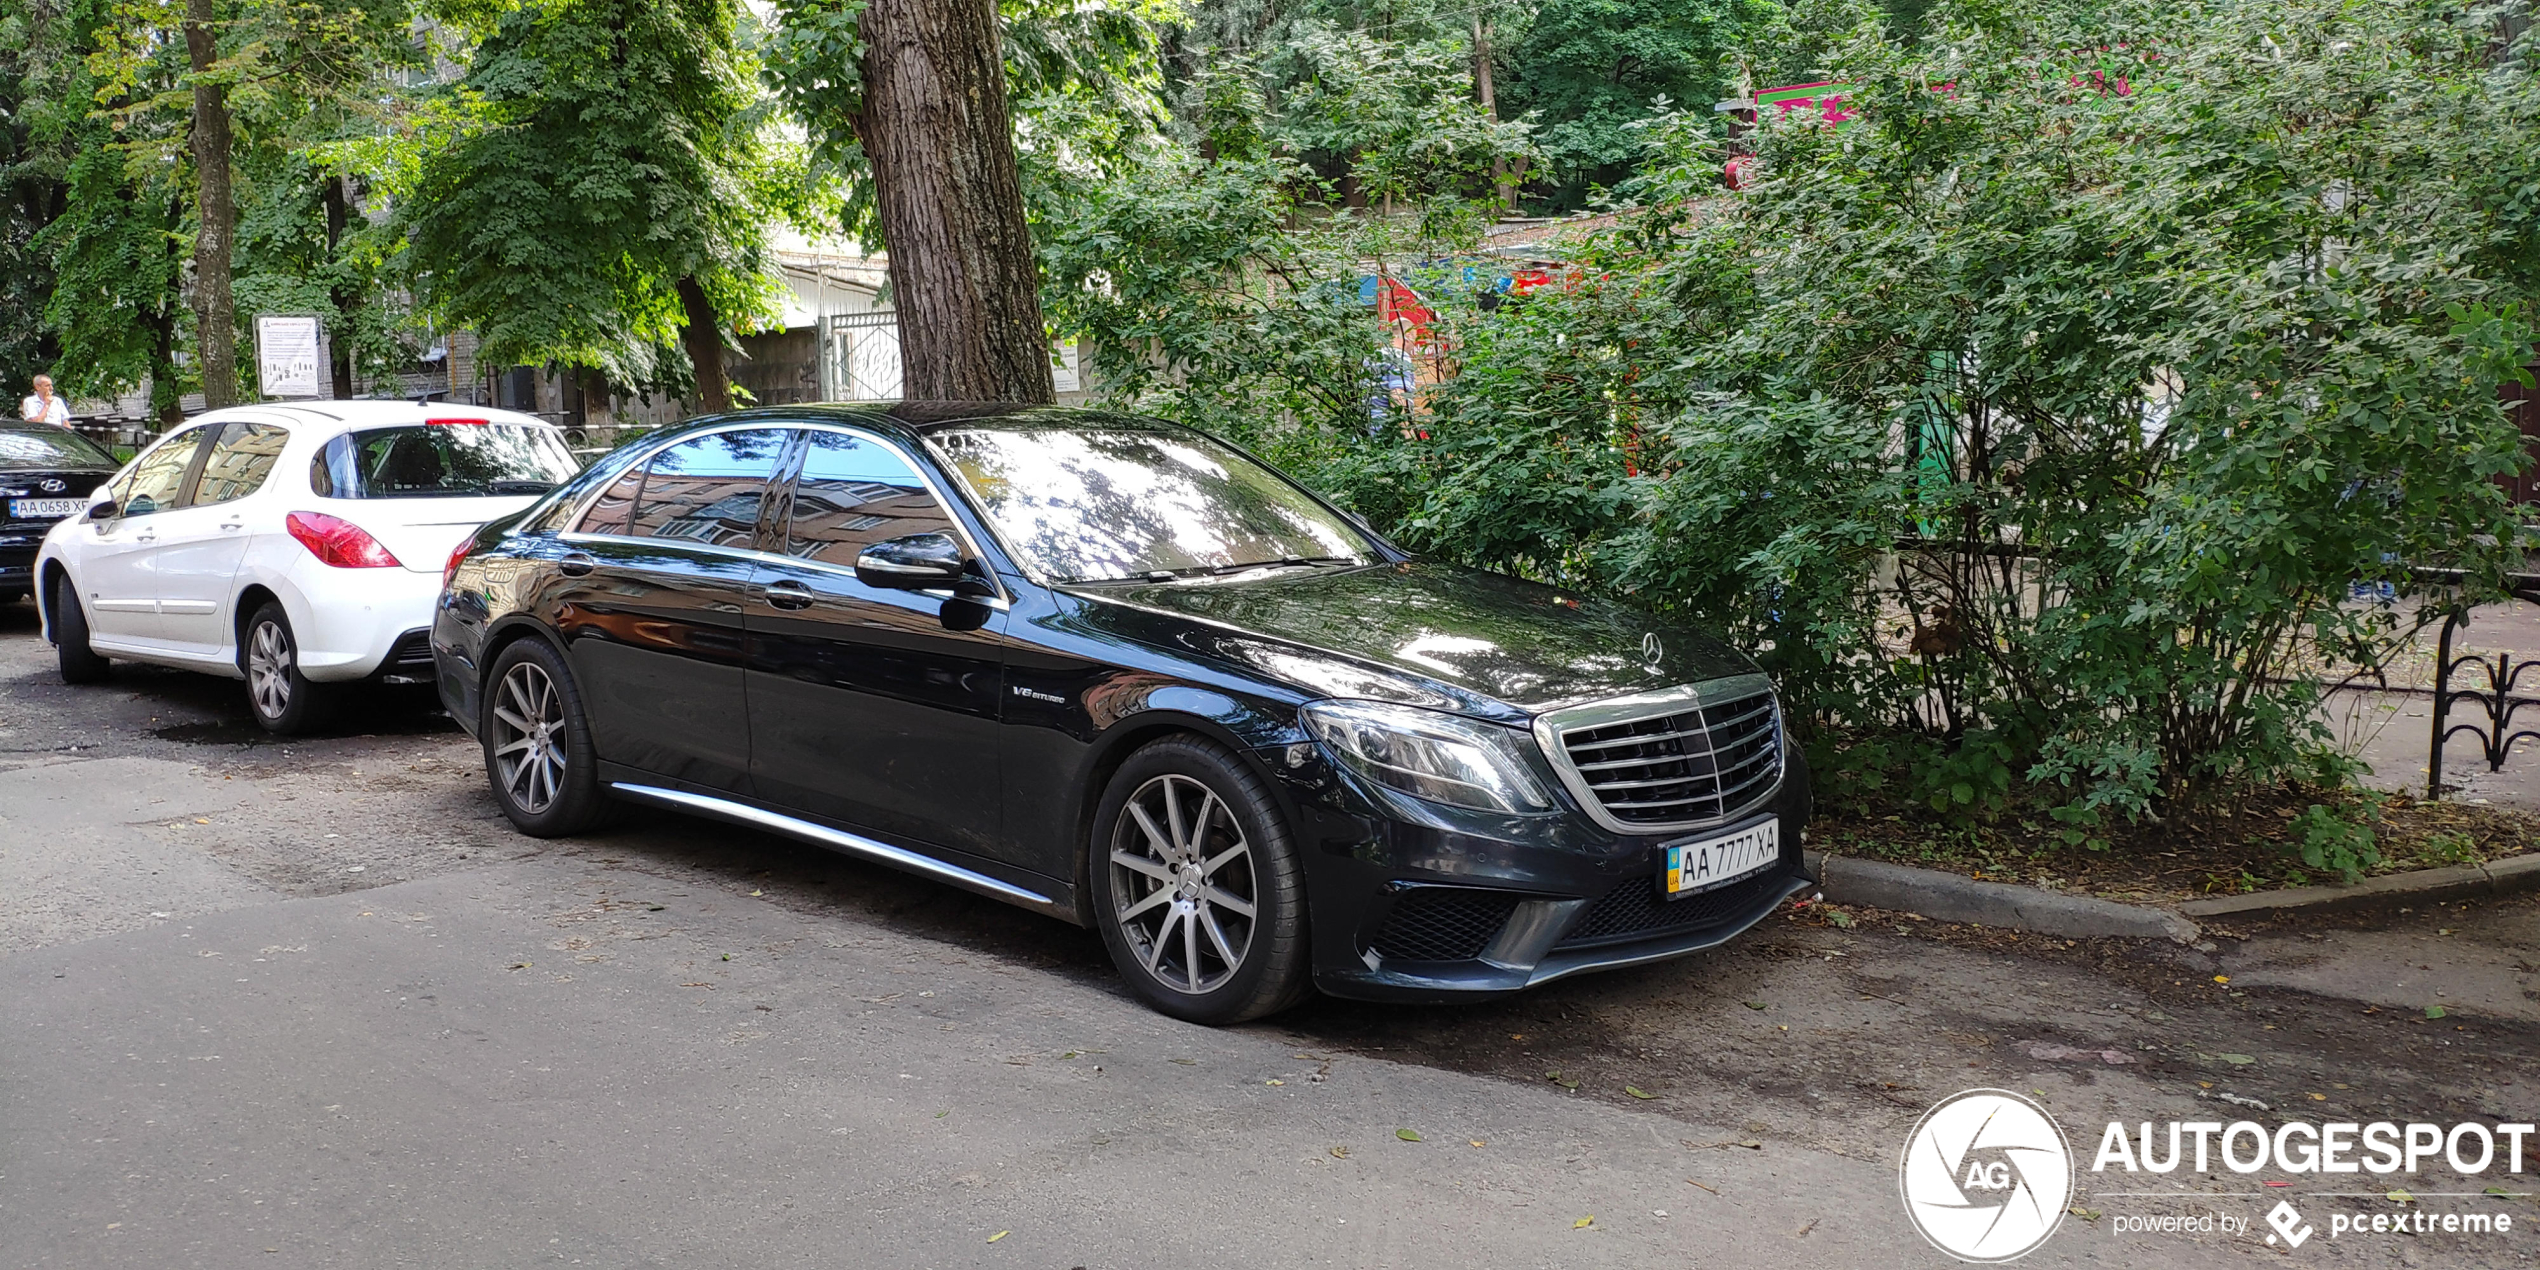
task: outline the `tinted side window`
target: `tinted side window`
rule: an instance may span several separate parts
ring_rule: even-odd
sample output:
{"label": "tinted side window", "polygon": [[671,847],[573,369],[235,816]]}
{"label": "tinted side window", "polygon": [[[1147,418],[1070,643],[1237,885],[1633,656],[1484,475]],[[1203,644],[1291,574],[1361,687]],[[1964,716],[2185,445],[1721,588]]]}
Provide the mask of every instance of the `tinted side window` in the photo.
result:
{"label": "tinted side window", "polygon": [[639,465],[630,469],[616,480],[594,501],[574,527],[574,532],[625,535],[634,502],[641,490],[645,474],[645,466]]}
{"label": "tinted side window", "polygon": [[230,423],[222,427],[194,489],[192,504],[201,505],[228,501],[254,493],[266,480],[290,435],[286,429],[271,425],[248,423]]}
{"label": "tinted side window", "polygon": [[904,457],[883,444],[841,433],[812,431],[794,494],[787,548],[794,556],[851,569],[862,549],[874,543],[910,534],[951,531],[952,522]]}
{"label": "tinted side window", "polygon": [[776,466],[792,434],[790,429],[770,428],[707,435],[677,444],[654,456],[645,469],[627,532],[633,536],[686,539],[718,546],[751,548],[760,505]]}
{"label": "tinted side window", "polygon": [[183,480],[203,439],[213,430],[208,425],[181,432],[150,452],[113,484],[113,495],[124,516],[146,515],[176,506],[183,487]]}

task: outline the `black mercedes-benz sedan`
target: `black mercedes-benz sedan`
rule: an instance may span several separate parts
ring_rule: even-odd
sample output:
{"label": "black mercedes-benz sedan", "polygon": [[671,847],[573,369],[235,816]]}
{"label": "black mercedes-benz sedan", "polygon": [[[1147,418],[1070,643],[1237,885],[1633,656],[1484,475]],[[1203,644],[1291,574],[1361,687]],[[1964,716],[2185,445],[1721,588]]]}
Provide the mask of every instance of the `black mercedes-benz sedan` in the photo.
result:
{"label": "black mercedes-benz sedan", "polygon": [[779,407],[700,419],[629,442],[524,513],[490,524],[450,558],[432,640],[444,702],[481,743],[495,799],[518,828],[538,836],[582,832],[619,804],[648,804],[775,830],[1098,929],[1129,984],[1160,1011],[1209,1024],[1260,1017],[1320,990],[1370,1000],[1437,1001],[1509,992],[1569,974],[1685,954],[1730,940],[1802,887],[1808,779],[1767,677],[1714,637],[1554,588],[1414,558],[1236,446],[1164,421],[1089,410],[915,402],[891,407]]}
{"label": "black mercedes-benz sedan", "polygon": [[97,445],[71,430],[45,422],[0,421],[0,604],[20,599],[32,590],[34,562],[46,534],[59,520],[85,512],[92,492],[114,476],[121,465]]}

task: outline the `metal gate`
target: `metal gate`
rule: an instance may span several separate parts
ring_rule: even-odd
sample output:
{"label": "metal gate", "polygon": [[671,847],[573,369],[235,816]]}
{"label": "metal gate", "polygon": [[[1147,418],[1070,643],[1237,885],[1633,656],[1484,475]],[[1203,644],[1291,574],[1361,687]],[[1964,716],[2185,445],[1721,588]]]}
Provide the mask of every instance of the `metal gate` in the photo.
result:
{"label": "metal gate", "polygon": [[822,399],[833,401],[897,401],[904,396],[900,332],[895,310],[878,311],[828,315],[824,320],[820,362]]}

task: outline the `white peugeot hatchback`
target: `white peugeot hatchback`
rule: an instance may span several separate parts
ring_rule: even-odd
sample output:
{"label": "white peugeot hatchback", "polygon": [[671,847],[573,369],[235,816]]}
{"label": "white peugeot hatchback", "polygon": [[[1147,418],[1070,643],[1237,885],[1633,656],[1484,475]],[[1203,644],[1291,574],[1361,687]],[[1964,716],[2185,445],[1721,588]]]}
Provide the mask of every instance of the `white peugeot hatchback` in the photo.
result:
{"label": "white peugeot hatchback", "polygon": [[428,636],[447,561],[482,523],[518,510],[578,470],[558,428],[535,417],[509,412],[397,401],[326,401],[233,407],[198,415],[139,454],[90,498],[85,514],[62,521],[48,533],[35,563],[35,588],[65,682],[93,682],[115,657],[244,678],[255,717],[268,729],[289,735],[320,726],[332,712],[334,685],[373,677],[390,682],[420,682],[433,674]]}

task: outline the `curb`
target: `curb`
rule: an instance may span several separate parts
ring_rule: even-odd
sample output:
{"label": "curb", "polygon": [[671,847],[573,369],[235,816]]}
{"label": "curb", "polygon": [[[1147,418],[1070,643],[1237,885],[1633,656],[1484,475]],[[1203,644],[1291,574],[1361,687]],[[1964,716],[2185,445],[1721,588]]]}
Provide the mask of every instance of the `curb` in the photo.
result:
{"label": "curb", "polygon": [[1938,920],[2020,929],[2073,937],[2164,938],[2180,944],[2192,944],[2201,934],[2193,922],[2171,910],[2052,892],[2033,887],[1980,881],[1952,873],[1809,851],[1805,858],[1827,900],[1914,913]]}
{"label": "curb", "polygon": [[2486,864],[2427,870],[2368,879],[2351,886],[2317,886],[2188,901],[2177,910],[2190,919],[2262,916],[2283,912],[2343,912],[2367,909],[2405,900],[2437,901],[2481,895],[2506,894],[2540,887],[2540,854],[2528,854]]}

